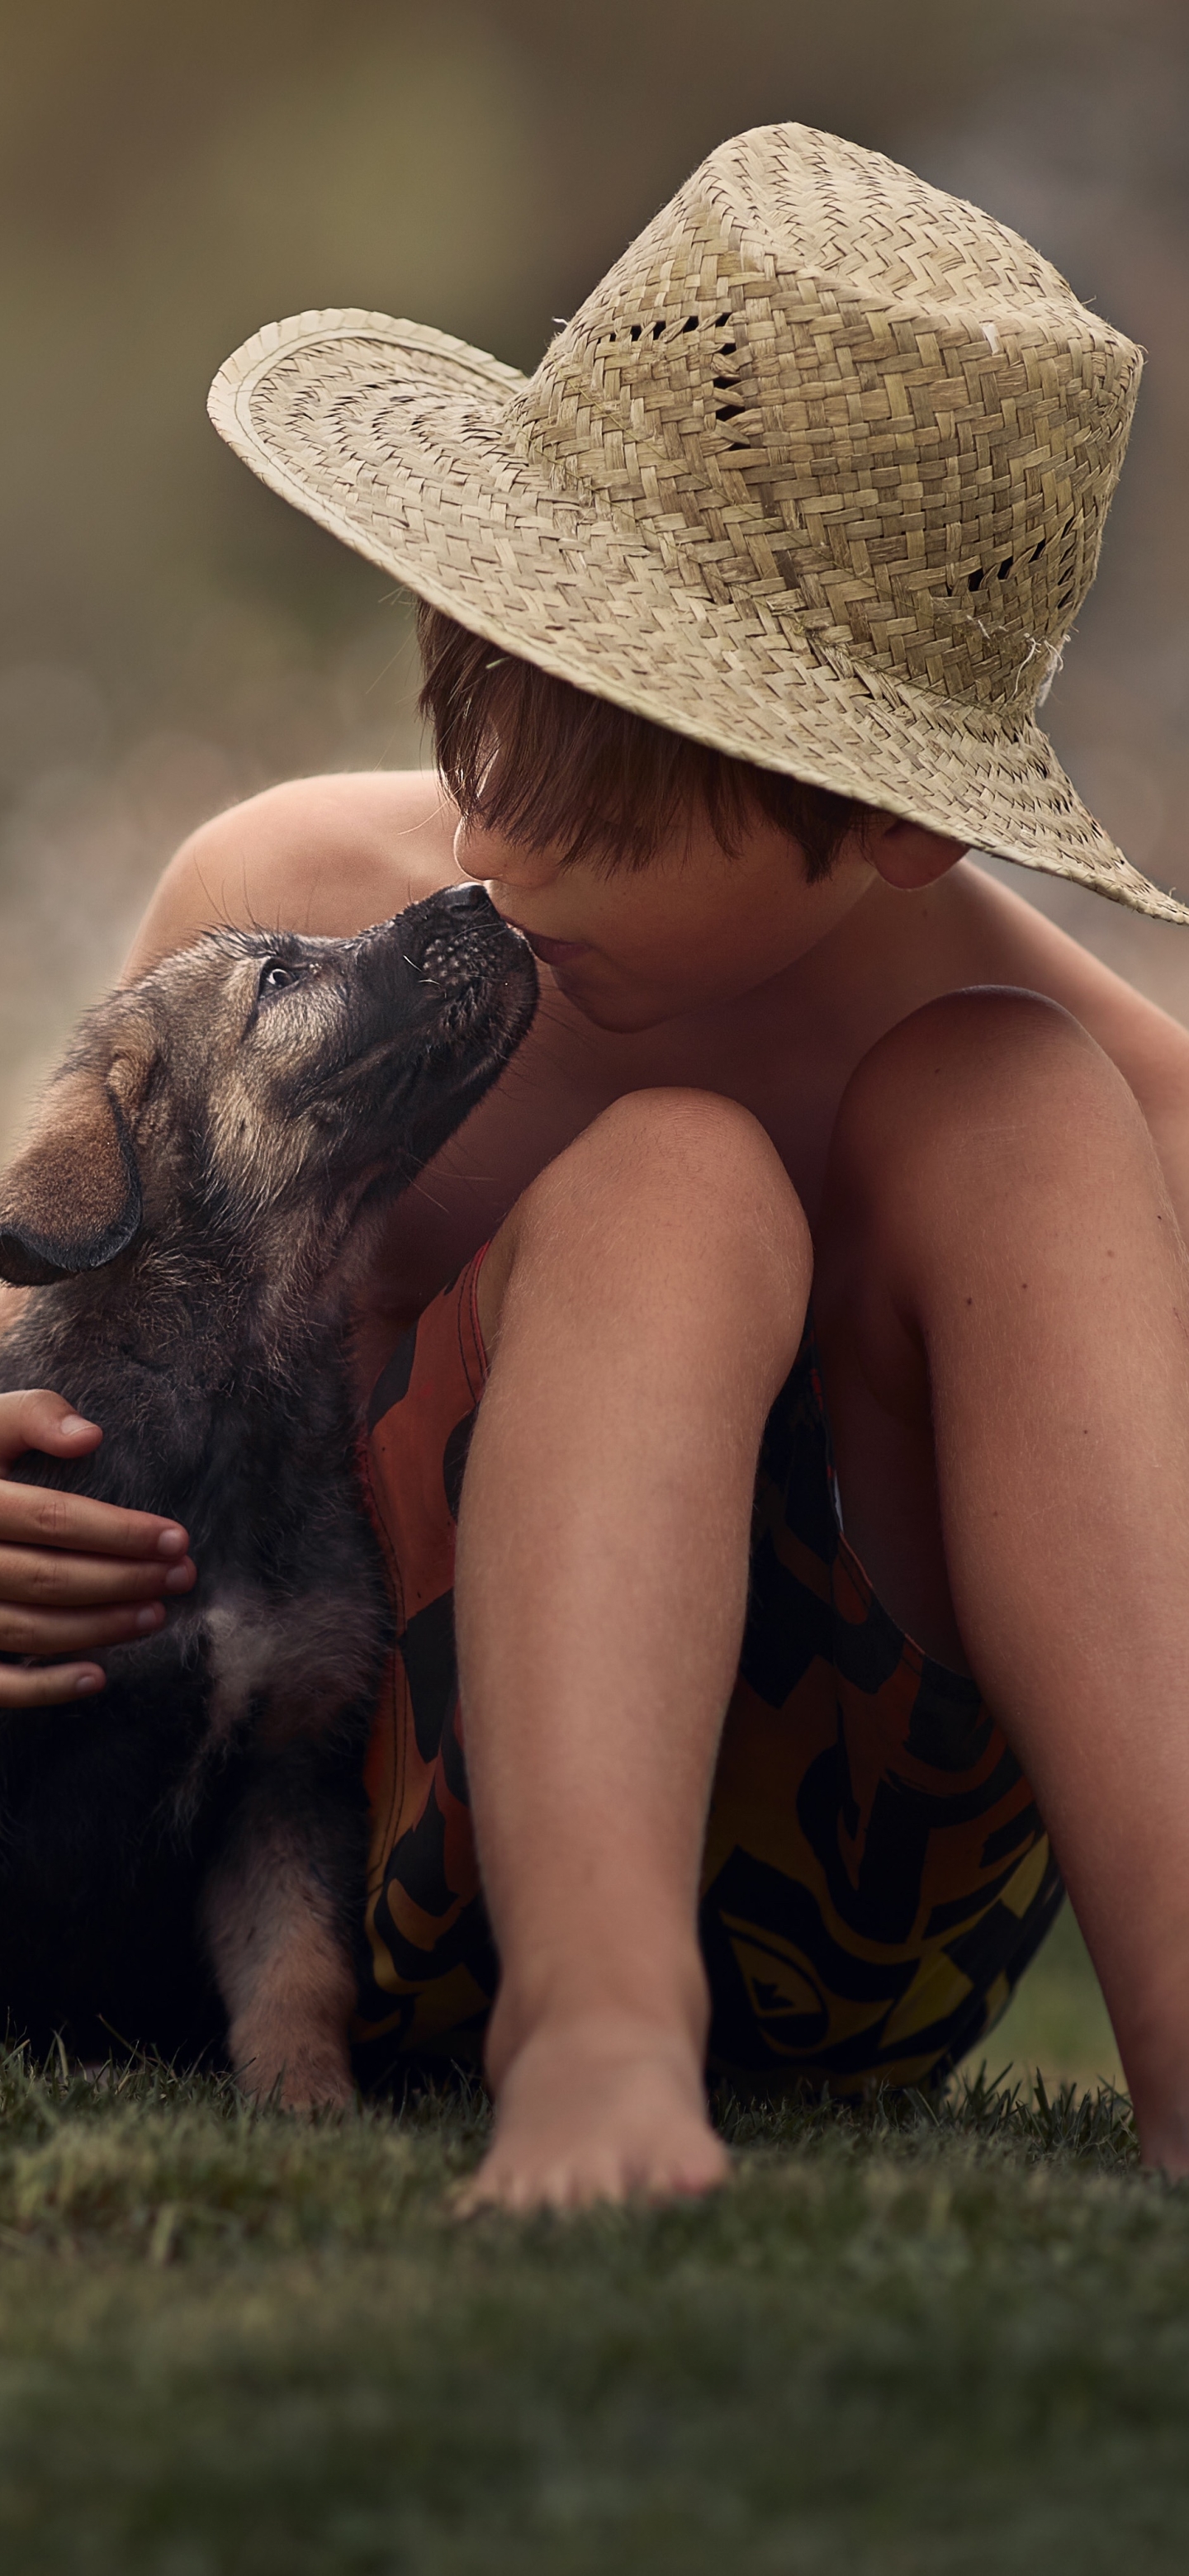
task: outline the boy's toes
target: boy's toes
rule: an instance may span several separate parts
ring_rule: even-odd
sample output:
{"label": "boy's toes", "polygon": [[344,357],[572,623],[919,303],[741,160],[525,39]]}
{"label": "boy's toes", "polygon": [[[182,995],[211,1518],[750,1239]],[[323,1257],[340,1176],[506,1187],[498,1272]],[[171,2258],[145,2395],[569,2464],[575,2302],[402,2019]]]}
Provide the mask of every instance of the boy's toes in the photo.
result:
{"label": "boy's toes", "polygon": [[540,2026],[505,2069],[499,2092],[495,2137],[481,2167],[453,2201],[459,2217],[492,2208],[521,2213],[544,2209],[574,2211],[600,2204],[699,2196],[724,2184],[730,2169],[727,2151],[709,2124],[697,2053],[683,2034],[636,2017],[606,2012]]}
{"label": "boy's toes", "polygon": [[[721,2187],[730,2176],[730,2159],[727,2149],[712,2131],[698,2141],[696,2150],[687,2150],[675,2158],[659,2186],[659,2196],[699,2196]],[[653,2196],[658,2196],[658,2184],[649,2180],[642,2187]]]}
{"label": "boy's toes", "polygon": [[599,2205],[698,2197],[722,2186],[730,2171],[727,2149],[712,2131],[691,2122],[691,2135],[681,2140],[671,2137],[651,2141],[588,2135],[551,2152],[546,2144],[512,2136],[496,2142],[476,2174],[454,2197],[454,2214],[462,2219],[491,2208],[522,2214],[542,2209],[574,2211]]}

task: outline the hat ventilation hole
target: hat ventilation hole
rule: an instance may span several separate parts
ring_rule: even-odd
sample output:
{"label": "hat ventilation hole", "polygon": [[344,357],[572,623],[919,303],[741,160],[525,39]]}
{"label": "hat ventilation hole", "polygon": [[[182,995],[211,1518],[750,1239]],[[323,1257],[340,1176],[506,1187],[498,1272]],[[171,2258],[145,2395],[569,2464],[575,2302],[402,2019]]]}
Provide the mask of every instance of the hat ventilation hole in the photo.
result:
{"label": "hat ventilation hole", "polygon": [[[972,592],[978,592],[986,582],[992,579],[1005,580],[1012,571],[1016,560],[1014,556],[1010,555],[993,567],[979,567],[967,577],[967,589]],[[952,593],[953,583],[947,583],[947,589]],[[1035,556],[1028,559],[1035,560]]]}
{"label": "hat ventilation hole", "polygon": [[[742,416],[748,405],[729,403],[715,409],[714,416],[717,422],[727,423]],[[719,374],[712,378],[713,390],[731,392],[737,389],[738,379],[730,374]],[[737,342],[732,339],[719,345],[715,353],[720,359],[737,355]],[[727,453],[748,451],[752,443],[744,440],[728,441]],[[716,316],[715,329],[730,323],[730,312]]]}
{"label": "hat ventilation hole", "polygon": [[[1065,543],[1076,526],[1072,515],[1066,522],[1055,542],[1061,550],[1057,560],[1057,578],[1062,590],[1057,602],[1059,611],[1065,609],[1072,601],[1075,586],[1072,581],[1076,543],[1071,547]],[[992,576],[1004,581],[1011,572],[1017,559],[1009,555],[994,567],[978,567],[967,578],[967,589],[977,593]],[[1045,553],[1050,541],[1043,535],[1027,556],[1028,564],[1036,563]],[[953,584],[947,582],[947,589],[952,594]]]}
{"label": "hat ventilation hole", "polygon": [[[696,314],[690,314],[673,328],[682,336],[702,328],[702,318]],[[659,317],[652,322],[650,337],[657,342],[670,326],[668,317]],[[647,326],[639,321],[629,326],[627,335],[634,344],[645,336]],[[736,354],[737,343],[732,340],[722,345],[717,354],[724,357]],[[730,322],[730,314],[720,314],[709,327],[718,329]],[[606,335],[608,342],[617,342],[619,335],[617,329],[611,329]]]}

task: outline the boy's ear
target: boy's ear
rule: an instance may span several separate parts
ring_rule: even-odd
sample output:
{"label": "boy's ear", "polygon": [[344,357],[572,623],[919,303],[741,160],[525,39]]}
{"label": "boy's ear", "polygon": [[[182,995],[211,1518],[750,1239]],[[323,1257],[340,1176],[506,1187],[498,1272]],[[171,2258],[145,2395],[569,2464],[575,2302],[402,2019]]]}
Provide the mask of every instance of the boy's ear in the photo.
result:
{"label": "boy's ear", "polygon": [[33,1134],[0,1182],[0,1278],[21,1286],[43,1284],[108,1264],[134,1240],[143,1218],[140,1179],[128,1125],[147,1084],[153,1056],[134,1047],[111,1058],[64,1070],[46,1093]]}
{"label": "boy's ear", "polygon": [[888,813],[880,813],[864,839],[864,853],[887,884],[899,891],[920,890],[938,880],[963,856],[968,845]]}

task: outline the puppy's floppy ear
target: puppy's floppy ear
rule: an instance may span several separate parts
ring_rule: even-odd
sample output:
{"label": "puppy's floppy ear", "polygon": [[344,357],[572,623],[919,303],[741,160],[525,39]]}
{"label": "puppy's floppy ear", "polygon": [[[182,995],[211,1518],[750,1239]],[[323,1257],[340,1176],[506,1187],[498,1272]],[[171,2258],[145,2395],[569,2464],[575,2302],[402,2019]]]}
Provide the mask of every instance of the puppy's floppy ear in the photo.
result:
{"label": "puppy's floppy ear", "polygon": [[137,1043],[139,1031],[129,1044],[68,1065],[53,1082],[44,1098],[33,1134],[0,1182],[0,1277],[16,1285],[39,1285],[106,1265],[130,1245],[141,1226],[141,1186],[128,1123],[144,1093],[152,1065],[152,1052]]}

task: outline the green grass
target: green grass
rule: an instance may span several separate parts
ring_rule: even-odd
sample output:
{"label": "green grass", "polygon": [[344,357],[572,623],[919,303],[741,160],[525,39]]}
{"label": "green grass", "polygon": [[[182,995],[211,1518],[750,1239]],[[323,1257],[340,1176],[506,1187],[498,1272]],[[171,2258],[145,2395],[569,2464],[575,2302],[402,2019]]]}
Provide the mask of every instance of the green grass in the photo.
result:
{"label": "green grass", "polygon": [[1018,2069],[1042,2068],[1049,2082],[1073,2081],[1084,2086],[1104,2081],[1123,2089],[1123,2071],[1105,2005],[1071,1908],[1065,1905],[1034,1967],[1025,1975],[1006,2014],[971,2062],[971,2072],[985,2053],[997,2067],[1012,2064]]}
{"label": "green grass", "polygon": [[[887,2101],[860,2116],[825,2106],[719,2105],[737,2167],[729,2191],[704,2206],[527,2222],[452,2222],[448,2187],[478,2153],[487,2113],[474,2092],[428,2094],[405,2109],[304,2126],[242,2107],[228,2088],[139,2069],[101,2088],[11,2058],[0,2067],[0,2566],[14,2576],[559,2576],[933,2576],[996,2576],[1058,2552],[1084,2575],[1182,2569],[1189,2498],[1189,2194],[1139,2175],[1127,2104],[1114,2094],[963,2079],[943,2106]],[[1061,2045],[1098,2047],[1096,1990],[1076,1941],[1064,1934],[1031,2006],[1081,1993],[1084,2028]]]}

